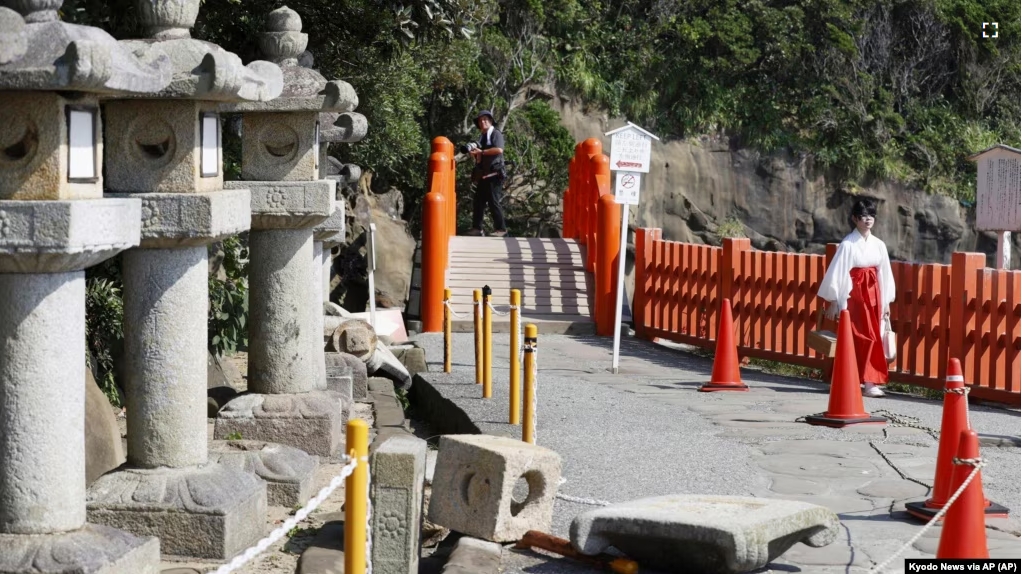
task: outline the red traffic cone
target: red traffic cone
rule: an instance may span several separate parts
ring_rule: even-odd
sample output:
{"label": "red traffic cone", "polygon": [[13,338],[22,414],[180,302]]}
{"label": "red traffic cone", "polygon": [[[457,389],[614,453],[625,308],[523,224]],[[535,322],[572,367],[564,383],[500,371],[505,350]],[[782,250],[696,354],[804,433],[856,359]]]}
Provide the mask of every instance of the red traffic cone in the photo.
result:
{"label": "red traffic cone", "polygon": [[823,415],[811,415],[806,417],[806,422],[815,425],[821,425],[839,428],[854,424],[886,424],[886,418],[872,416],[864,410],[864,406],[859,385],[860,384],[849,311],[845,310],[841,312],[838,326],[837,345],[833,365],[828,410]]}
{"label": "red traffic cone", "polygon": [[[906,503],[906,511],[913,516],[925,521],[932,519],[945,504],[953,492],[951,485],[954,466],[951,462],[958,450],[961,433],[969,428],[967,398],[965,394],[965,384],[960,361],[955,358],[950,358],[948,364],[946,377],[944,403],[941,430],[935,475],[931,498],[923,502],[914,502]],[[984,499],[985,514],[997,517],[1008,517],[1008,508]]]}
{"label": "red traffic cone", "polygon": [[[945,517],[936,555],[937,559],[982,559],[989,558],[985,528],[984,500],[981,476],[981,471],[977,471],[975,476],[956,501],[949,508]],[[975,431],[965,430],[960,433],[957,456],[952,462],[954,467],[951,485],[952,494],[961,486],[972,472],[974,467],[963,460],[979,461],[978,435]]]}
{"label": "red traffic cone", "polygon": [[720,322],[718,327],[715,356],[711,377],[711,381],[698,389],[700,392],[723,391],[748,391],[749,387],[741,381],[736,342],[733,337],[733,324],[731,303],[729,299],[724,299],[722,303]]}

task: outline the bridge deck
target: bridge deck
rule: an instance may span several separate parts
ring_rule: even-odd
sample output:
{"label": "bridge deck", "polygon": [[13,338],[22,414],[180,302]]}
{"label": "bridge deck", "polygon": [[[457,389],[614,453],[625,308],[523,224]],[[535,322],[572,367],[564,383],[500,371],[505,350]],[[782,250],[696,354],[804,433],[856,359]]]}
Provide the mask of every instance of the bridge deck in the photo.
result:
{"label": "bridge deck", "polygon": [[[575,240],[556,238],[520,238],[460,237],[450,239],[447,285],[452,290],[452,308],[464,318],[454,317],[454,331],[472,331],[472,291],[487,285],[493,290],[493,305],[498,311],[505,312],[510,301],[509,290],[515,288],[522,291],[522,321],[537,324],[541,333],[593,333],[594,325],[590,317],[590,279],[584,268],[584,250]],[[493,314],[493,330],[505,333],[509,327],[510,317]]]}

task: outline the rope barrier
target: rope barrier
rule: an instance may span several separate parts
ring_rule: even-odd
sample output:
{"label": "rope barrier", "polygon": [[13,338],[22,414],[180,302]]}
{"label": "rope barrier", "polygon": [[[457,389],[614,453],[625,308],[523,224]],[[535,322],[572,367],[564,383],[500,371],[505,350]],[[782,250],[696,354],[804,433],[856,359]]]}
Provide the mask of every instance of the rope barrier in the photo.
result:
{"label": "rope barrier", "polygon": [[[228,563],[219,567],[214,574],[228,574],[240,568],[248,562],[265,551],[273,544],[282,538],[293,528],[313,511],[338,487],[343,484],[345,479],[354,472],[359,463],[358,459],[351,459],[346,454],[345,458],[350,460],[342,469],[339,474],[332,479],[328,485],[321,489],[317,495],[308,501],[306,505],[298,511],[293,517],[289,519],[256,544],[234,558]],[[371,574],[371,565],[368,570]]]}
{"label": "rope barrier", "polygon": [[970,474],[954,494],[949,499],[945,505],[935,514],[928,523],[921,528],[919,532],[896,552],[886,560],[869,571],[869,574],[879,574],[883,569],[917,541],[926,531],[943,518],[952,505],[964,491],[974,478],[986,464],[985,460],[981,458],[971,459],[961,459],[957,458],[953,458],[953,463],[957,465],[969,465],[974,467]]}
{"label": "rope barrier", "polygon": [[450,300],[444,300],[444,304],[453,316],[459,319],[464,319],[469,315],[468,313],[462,314],[457,313],[453,308],[451,304]]}
{"label": "rope barrier", "polygon": [[498,311],[491,302],[487,301],[488,306],[493,313],[499,316],[505,316],[509,315],[512,310],[518,309],[518,306],[512,305],[507,306],[507,311],[505,312]]}

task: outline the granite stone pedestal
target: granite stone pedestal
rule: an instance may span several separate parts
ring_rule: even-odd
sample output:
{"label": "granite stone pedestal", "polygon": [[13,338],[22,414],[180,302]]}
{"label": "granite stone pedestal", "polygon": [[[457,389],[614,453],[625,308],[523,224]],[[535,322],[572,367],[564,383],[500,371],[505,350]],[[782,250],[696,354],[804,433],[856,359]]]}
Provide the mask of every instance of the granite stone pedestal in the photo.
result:
{"label": "granite stone pedestal", "polygon": [[267,502],[265,483],[241,469],[213,464],[208,459],[206,337],[208,310],[208,243],[249,228],[249,193],[243,190],[202,193],[139,193],[143,205],[141,247],[124,252],[124,319],[128,452],[126,465],[100,478],[89,488],[89,520],[137,533],[159,536],[165,554],[224,560],[243,550],[262,536]]}
{"label": "granite stone pedestal", "polygon": [[29,572],[68,572],[157,573],[160,541],[86,523],[86,486],[84,442],[85,402],[85,269],[138,244],[140,202],[136,200],[99,199],[88,201],[0,201],[0,397],[0,488],[0,573]]}
{"label": "granite stone pedestal", "polygon": [[332,268],[331,248],[344,242],[345,230],[345,204],[344,200],[337,200],[333,214],[329,218],[314,228],[314,265],[318,264],[319,268],[314,273],[314,288],[322,290],[323,302],[329,302]]}
{"label": "granite stone pedestal", "polygon": [[337,394],[326,391],[326,367],[322,338],[323,306],[321,290],[314,284],[313,227],[327,219],[334,210],[335,181],[316,181],[248,182],[224,182],[229,186],[250,188],[252,193],[252,230],[250,234],[250,319],[248,393],[235,398],[221,409],[214,428],[214,437],[221,441],[238,432],[242,439],[272,442],[292,446],[321,457],[337,457],[342,449],[348,404]]}

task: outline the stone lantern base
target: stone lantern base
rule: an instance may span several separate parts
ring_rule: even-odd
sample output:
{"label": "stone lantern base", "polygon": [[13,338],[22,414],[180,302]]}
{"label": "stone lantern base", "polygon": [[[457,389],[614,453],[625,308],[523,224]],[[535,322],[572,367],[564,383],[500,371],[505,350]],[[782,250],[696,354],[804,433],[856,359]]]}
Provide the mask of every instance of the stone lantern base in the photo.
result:
{"label": "stone lantern base", "polygon": [[214,439],[223,440],[239,435],[243,440],[263,441],[292,446],[309,454],[332,459],[339,458],[343,451],[349,404],[337,393],[329,391],[313,391],[299,394],[247,394],[236,397],[221,409],[214,425]]}
{"label": "stone lantern base", "polygon": [[210,460],[228,468],[233,468],[254,474],[267,483],[267,501],[269,505],[276,506],[293,507],[305,504],[313,495],[313,484],[314,476],[319,464],[318,457],[310,455],[300,449],[278,444],[249,440],[234,440],[230,441],[211,441],[209,448]]}
{"label": "stone lantern base", "polygon": [[26,572],[45,574],[68,574],[84,572],[100,574],[158,574],[160,570],[160,541],[151,537],[138,537],[123,531],[101,525],[87,524],[80,529],[62,533],[25,536],[0,534],[0,574],[22,574]]}

